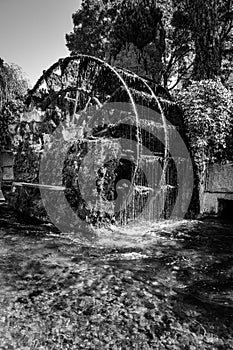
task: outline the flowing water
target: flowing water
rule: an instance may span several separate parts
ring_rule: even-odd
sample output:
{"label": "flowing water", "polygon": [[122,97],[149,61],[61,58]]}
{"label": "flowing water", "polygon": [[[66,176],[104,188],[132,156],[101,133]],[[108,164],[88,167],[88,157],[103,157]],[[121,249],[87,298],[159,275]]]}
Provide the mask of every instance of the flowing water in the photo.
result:
{"label": "flowing water", "polygon": [[[98,283],[101,298],[105,296],[112,284],[112,278],[120,279],[114,287],[115,298],[127,293],[135,287],[138,295],[141,299],[158,300],[165,309],[176,315],[177,319],[201,325],[198,334],[207,339],[213,336],[218,336],[218,341],[228,345],[224,348],[231,349],[233,331],[231,326],[233,311],[233,257],[232,253],[233,245],[233,224],[216,220],[194,221],[181,221],[177,222],[165,221],[149,225],[145,223],[120,228],[114,226],[96,230],[96,241],[88,245],[80,242],[80,238],[73,234],[61,234],[50,224],[28,222],[6,206],[0,205],[0,275],[1,281],[0,298],[4,309],[4,301],[26,303],[29,298],[53,295],[69,288],[76,288],[77,297],[84,294],[83,287],[88,298]],[[199,349],[223,349],[209,345]],[[126,304],[125,309],[130,309]]]}
{"label": "flowing water", "polygon": [[[152,280],[162,280],[164,285],[166,279],[171,279],[166,286],[170,288],[179,286],[186,287],[195,284],[206,284],[213,282],[222,282],[218,286],[231,285],[233,274],[232,262],[233,240],[233,223],[214,220],[196,221],[161,221],[150,225],[146,222],[138,224],[134,223],[125,227],[110,226],[102,229],[96,229],[96,238],[89,245],[79,240],[81,235],[60,233],[53,225],[29,221],[21,217],[14,211],[4,205],[0,205],[0,235],[1,245],[0,252],[1,294],[4,290],[3,286],[13,290],[17,279],[30,261],[49,265],[50,262],[56,264],[70,264],[82,261],[89,260],[96,264],[112,264],[127,269],[133,269],[137,275],[144,271],[142,275]],[[233,306],[233,294],[231,304],[229,295],[229,306]]]}

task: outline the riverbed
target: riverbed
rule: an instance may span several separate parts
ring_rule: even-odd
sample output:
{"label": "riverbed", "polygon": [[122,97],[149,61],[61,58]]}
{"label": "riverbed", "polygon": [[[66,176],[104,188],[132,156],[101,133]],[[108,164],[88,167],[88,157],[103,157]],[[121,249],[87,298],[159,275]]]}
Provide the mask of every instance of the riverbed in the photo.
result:
{"label": "riverbed", "polygon": [[122,227],[112,226],[95,230],[92,242],[83,241],[80,232],[66,234],[60,232],[50,224],[27,221],[5,205],[0,205],[0,275],[1,281],[0,298],[1,302],[0,319],[0,349],[143,349],[233,349],[233,331],[232,327],[233,305],[233,239],[233,223],[213,219],[186,221],[166,221],[148,224],[143,222]]}

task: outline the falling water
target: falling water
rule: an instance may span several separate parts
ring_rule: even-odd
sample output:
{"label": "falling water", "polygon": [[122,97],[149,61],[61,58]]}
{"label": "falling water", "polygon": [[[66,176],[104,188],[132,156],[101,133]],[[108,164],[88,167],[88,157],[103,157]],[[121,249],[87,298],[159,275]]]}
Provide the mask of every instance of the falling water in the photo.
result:
{"label": "falling water", "polygon": [[[86,216],[99,216],[99,219],[116,220],[123,225],[137,218],[151,221],[169,217],[176,199],[178,187],[175,163],[184,163],[182,168],[185,174],[185,159],[172,160],[169,151],[169,146],[176,137],[177,128],[167,124],[167,118],[171,116],[173,104],[170,100],[156,95],[156,86],[151,87],[151,83],[128,71],[114,68],[99,59],[83,55],[60,60],[54,65],[40,78],[30,94],[30,102],[33,106],[42,108],[45,114],[41,129],[46,128],[52,117],[56,129],[62,121],[62,142],[72,148],[72,143],[76,145],[76,151],[68,153],[64,166],[67,179],[62,180],[68,188],[78,187],[80,197],[76,199],[77,206],[76,210],[79,211],[79,200],[84,203]],[[49,133],[43,132],[42,136],[44,141],[48,138],[50,143],[54,136],[47,137]],[[21,171],[20,182],[25,178],[25,174]],[[39,152],[44,152],[43,147],[41,144]],[[108,106],[113,104],[113,112]],[[53,152],[56,160],[56,148]]]}

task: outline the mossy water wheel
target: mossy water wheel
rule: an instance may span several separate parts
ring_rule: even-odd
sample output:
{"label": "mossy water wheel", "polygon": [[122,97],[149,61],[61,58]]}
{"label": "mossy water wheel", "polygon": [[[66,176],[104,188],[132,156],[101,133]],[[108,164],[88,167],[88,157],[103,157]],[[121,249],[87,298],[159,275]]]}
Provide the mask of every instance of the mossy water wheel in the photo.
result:
{"label": "mossy water wheel", "polygon": [[[127,70],[112,67],[102,60],[84,55],[61,59],[45,71],[28,95],[27,102],[29,110],[36,109],[40,111],[42,119],[35,129],[37,136],[33,145],[25,149],[22,157],[22,146],[16,157],[16,181],[41,184],[39,164],[42,155],[49,153],[50,164],[43,175],[43,185],[60,186],[72,210],[82,219],[93,223],[117,221],[121,223],[126,223],[142,214],[145,219],[156,219],[169,217],[174,207],[177,196],[177,170],[169,150],[169,143],[183,127],[180,111],[164,88]],[[55,135],[59,127],[66,146],[66,155],[61,164],[62,172],[62,183],[56,180],[56,171],[58,165],[60,140]],[[20,167],[27,152],[37,160],[33,170]],[[152,206],[146,208],[150,195],[159,194]],[[46,139],[54,145],[46,149]],[[33,205],[32,200],[30,211],[34,216]],[[28,133],[34,133],[30,126]],[[24,138],[22,145],[28,141]],[[26,122],[31,125],[33,120]],[[48,200],[52,200],[50,194]]]}

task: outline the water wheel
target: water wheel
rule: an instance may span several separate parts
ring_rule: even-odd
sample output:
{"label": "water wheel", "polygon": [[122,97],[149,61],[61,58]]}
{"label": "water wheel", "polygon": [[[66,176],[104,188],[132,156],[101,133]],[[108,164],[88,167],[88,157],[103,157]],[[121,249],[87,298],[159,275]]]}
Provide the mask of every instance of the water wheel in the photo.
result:
{"label": "water wheel", "polygon": [[[41,185],[41,195],[48,214],[53,221],[58,217],[60,222],[74,213],[83,221],[92,223],[117,221],[123,223],[140,218],[152,220],[183,214],[185,205],[191,197],[190,191],[182,191],[181,196],[178,190],[181,186],[180,174],[185,177],[191,166],[185,146],[180,135],[184,131],[180,111],[165,89],[129,71],[112,67],[102,60],[85,55],[61,59],[45,71],[28,95],[27,102],[29,110],[35,109],[41,113],[42,118],[36,131],[29,127],[29,134],[37,134],[33,140],[33,152],[38,154],[36,170],[31,177],[20,166],[22,149],[18,152],[16,164],[16,181],[30,182]],[[62,191],[50,191],[49,186]],[[41,146],[36,150],[35,143]],[[32,124],[33,120],[28,120],[28,124]],[[191,187],[189,182],[186,187]]]}

